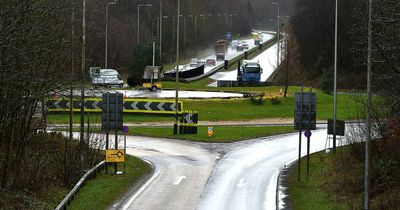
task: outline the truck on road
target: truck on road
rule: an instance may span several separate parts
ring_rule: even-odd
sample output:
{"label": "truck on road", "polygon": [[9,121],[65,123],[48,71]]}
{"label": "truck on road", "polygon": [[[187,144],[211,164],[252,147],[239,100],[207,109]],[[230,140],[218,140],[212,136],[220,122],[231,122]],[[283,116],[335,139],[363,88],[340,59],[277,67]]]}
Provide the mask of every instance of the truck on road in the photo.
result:
{"label": "truck on road", "polygon": [[238,81],[249,82],[260,82],[261,78],[261,75],[263,71],[259,63],[254,61],[248,60],[243,60],[243,62],[239,69],[238,70],[238,74],[237,79]]}
{"label": "truck on road", "polygon": [[262,34],[257,32],[252,32],[252,37],[254,41],[254,45],[260,45],[262,40]]}
{"label": "truck on road", "polygon": [[217,40],[215,44],[215,48],[214,46],[216,56],[216,60],[225,60],[225,54],[227,53],[228,47],[229,44],[227,40],[221,39],[219,40]]}

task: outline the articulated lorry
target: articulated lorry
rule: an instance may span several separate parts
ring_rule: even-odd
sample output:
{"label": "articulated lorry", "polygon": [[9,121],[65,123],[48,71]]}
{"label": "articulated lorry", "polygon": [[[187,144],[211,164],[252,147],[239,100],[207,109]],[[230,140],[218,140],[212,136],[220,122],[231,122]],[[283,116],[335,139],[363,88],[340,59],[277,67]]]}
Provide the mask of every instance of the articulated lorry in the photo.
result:
{"label": "articulated lorry", "polygon": [[238,71],[237,81],[250,82],[260,82],[261,78],[261,75],[263,71],[259,63],[254,61],[248,60],[243,60],[243,62]]}
{"label": "articulated lorry", "polygon": [[227,40],[221,39],[216,41],[214,49],[215,49],[216,58],[217,62],[219,60],[225,60],[225,54],[226,54],[228,50],[228,46],[229,44]]}

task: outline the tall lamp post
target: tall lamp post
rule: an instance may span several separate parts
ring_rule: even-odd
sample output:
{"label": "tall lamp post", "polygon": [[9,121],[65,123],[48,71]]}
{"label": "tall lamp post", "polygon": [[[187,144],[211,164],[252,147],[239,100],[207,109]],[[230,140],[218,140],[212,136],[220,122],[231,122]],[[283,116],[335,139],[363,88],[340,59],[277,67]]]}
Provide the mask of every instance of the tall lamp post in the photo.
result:
{"label": "tall lamp post", "polygon": [[160,16],[159,22],[160,26],[159,35],[159,57],[161,63],[162,55],[162,32],[163,28],[162,30],[163,24],[163,7],[162,0],[160,0],[160,13],[159,18]]}
{"label": "tall lamp post", "polygon": [[279,17],[280,13],[279,4],[277,0],[276,2],[272,2],[272,4],[277,5],[277,41],[278,39],[277,44],[277,56],[276,69],[278,68],[279,62],[279,56],[280,40],[280,22]]}
{"label": "tall lamp post", "polygon": [[233,34],[232,30],[233,32],[233,16],[237,16],[239,14],[231,14],[230,17],[230,30]]}
{"label": "tall lamp post", "polygon": [[176,85],[175,104],[175,119],[174,130],[174,134],[177,134],[178,132],[178,93],[179,72],[179,29],[180,23],[179,25],[180,9],[180,0],[178,0],[177,13],[177,31],[176,56],[176,70],[175,74],[176,78]]}
{"label": "tall lamp post", "polygon": [[152,5],[150,4],[139,4],[137,7],[137,42],[139,45],[140,37],[140,7],[152,7]]}
{"label": "tall lamp post", "polygon": [[107,69],[108,65],[108,29],[109,15],[108,8],[109,10],[109,5],[114,5],[117,3],[115,2],[109,2],[108,4],[107,2],[106,9],[106,19],[105,36],[105,69]]}
{"label": "tall lamp post", "polygon": [[369,0],[369,7],[368,30],[368,46],[367,69],[367,111],[366,115],[367,121],[367,130],[366,134],[365,153],[365,168],[364,186],[365,190],[364,195],[364,209],[367,210],[369,209],[369,194],[370,182],[369,177],[370,155],[370,146],[369,146],[371,138],[371,82],[372,60],[372,14],[373,10],[372,3],[373,5],[373,0]]}

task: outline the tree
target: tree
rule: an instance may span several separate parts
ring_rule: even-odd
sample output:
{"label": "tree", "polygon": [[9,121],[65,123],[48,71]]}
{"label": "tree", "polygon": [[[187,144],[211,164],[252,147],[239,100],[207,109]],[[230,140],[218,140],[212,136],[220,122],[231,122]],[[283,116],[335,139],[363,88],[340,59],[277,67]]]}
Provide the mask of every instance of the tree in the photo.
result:
{"label": "tree", "polygon": [[[142,83],[142,79],[144,71],[146,66],[151,65],[152,65],[152,53],[153,51],[151,46],[141,45],[139,45],[135,47],[133,56],[133,60],[129,68],[129,74],[128,83],[130,86],[134,86],[139,85]],[[156,60],[158,60],[157,58],[156,56]],[[157,57],[157,52],[156,55]]]}

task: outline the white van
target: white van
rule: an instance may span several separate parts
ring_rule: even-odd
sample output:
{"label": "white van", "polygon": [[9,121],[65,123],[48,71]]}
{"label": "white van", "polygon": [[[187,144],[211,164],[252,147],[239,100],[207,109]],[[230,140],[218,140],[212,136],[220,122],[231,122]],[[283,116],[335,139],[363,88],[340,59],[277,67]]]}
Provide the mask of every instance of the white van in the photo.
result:
{"label": "white van", "polygon": [[101,69],[97,67],[90,69],[90,75],[92,80],[92,84],[94,85],[109,86],[116,86],[123,87],[124,83],[122,78],[119,74],[117,70],[113,69]]}

